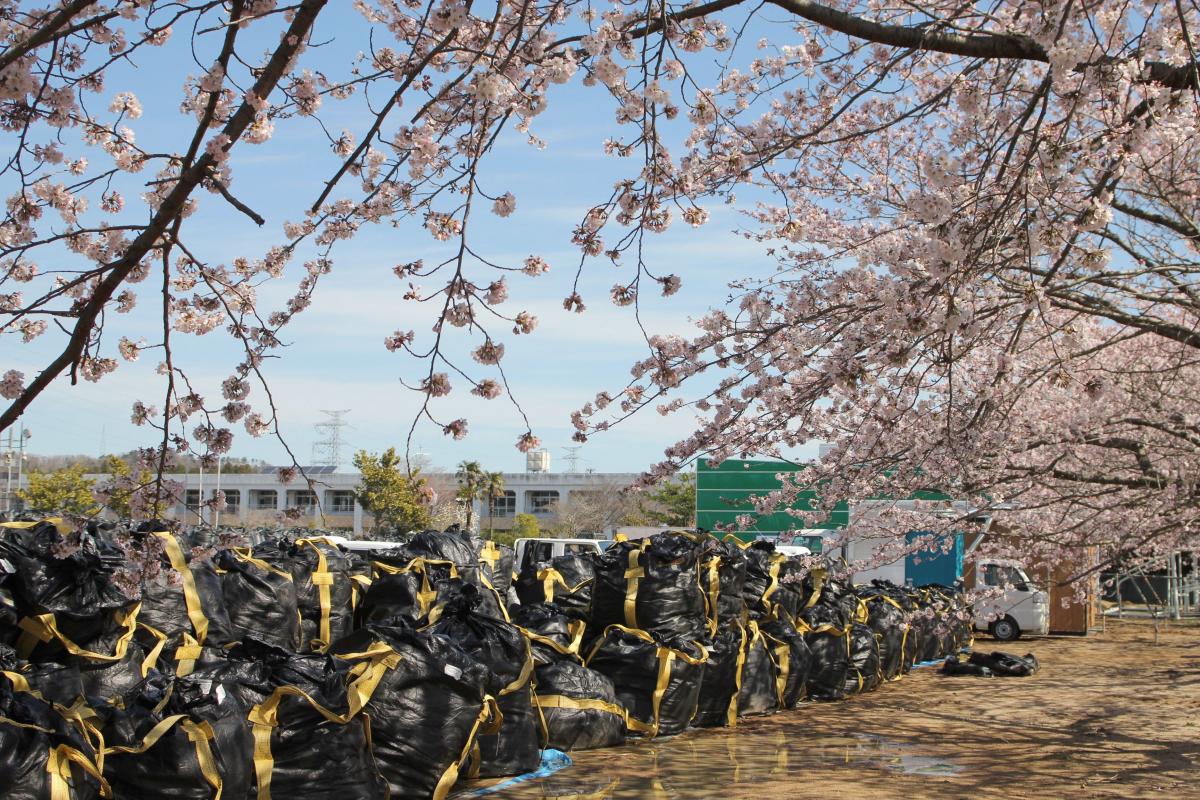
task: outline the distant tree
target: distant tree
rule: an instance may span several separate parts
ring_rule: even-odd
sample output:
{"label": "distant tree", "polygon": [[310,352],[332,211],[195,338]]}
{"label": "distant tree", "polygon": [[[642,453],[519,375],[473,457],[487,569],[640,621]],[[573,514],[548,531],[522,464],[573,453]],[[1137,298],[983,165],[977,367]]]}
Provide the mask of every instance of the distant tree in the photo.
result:
{"label": "distant tree", "polygon": [[488,517],[488,528],[489,538],[494,538],[495,501],[504,496],[504,480],[503,473],[499,471],[484,472],[484,477],[481,496],[483,497]]}
{"label": "distant tree", "polygon": [[514,519],[514,524],[512,531],[514,540],[518,538],[539,538],[541,534],[539,523],[536,517],[531,514],[517,514]]}
{"label": "distant tree", "polygon": [[155,483],[155,475],[153,471],[140,465],[136,475],[126,459],[112,454],[102,457],[99,469],[110,477],[95,487],[94,493],[96,500],[122,520],[139,519],[162,519],[171,504],[167,495],[161,495],[156,499],[146,490]]}
{"label": "distant tree", "polygon": [[596,488],[571,491],[565,499],[554,504],[555,533],[567,537],[575,537],[585,533],[598,533],[623,525],[637,524],[642,521],[639,505],[640,501],[638,496],[627,491],[627,486],[615,482],[603,484]]}
{"label": "distant tree", "polygon": [[131,501],[132,489],[123,486],[132,480],[132,471],[128,463],[114,455],[103,456],[101,470],[110,476],[109,481],[99,487],[96,493],[97,499],[108,509],[122,519],[132,519]]}
{"label": "distant tree", "polygon": [[660,485],[657,490],[647,493],[642,504],[642,511],[648,519],[657,524],[675,527],[694,528],[697,496],[695,483],[692,475],[684,473],[679,475],[677,480],[669,480]]}
{"label": "distant tree", "polygon": [[81,465],[74,465],[48,473],[30,473],[28,489],[18,490],[16,494],[29,510],[39,513],[52,513],[59,512],[81,516],[92,516],[100,510],[92,491],[95,482],[85,477],[85,468]]}
{"label": "distant tree", "polygon": [[362,449],[356,453],[352,462],[362,475],[359,486],[355,490],[355,497],[364,510],[372,515],[377,532],[389,527],[399,533],[422,529],[428,526],[430,519],[428,505],[425,501],[425,481],[416,470],[409,474],[401,470],[402,459],[396,452],[395,448],[390,448],[377,456]]}
{"label": "distant tree", "polygon": [[481,496],[487,478],[478,461],[464,461],[459,464],[456,474],[459,486],[455,496],[464,504],[466,519],[466,530],[472,530],[474,519],[474,504]]}

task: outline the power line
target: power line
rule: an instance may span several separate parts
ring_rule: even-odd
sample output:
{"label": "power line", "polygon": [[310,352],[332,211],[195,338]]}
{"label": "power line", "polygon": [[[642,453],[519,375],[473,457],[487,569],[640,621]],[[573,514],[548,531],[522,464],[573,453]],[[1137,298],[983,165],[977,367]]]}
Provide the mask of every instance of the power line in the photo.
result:
{"label": "power line", "polygon": [[327,415],[328,419],[314,424],[314,430],[323,437],[314,442],[312,449],[312,460],[315,465],[325,465],[332,466],[336,470],[342,462],[342,452],[344,444],[342,433],[343,429],[351,427],[344,419],[344,415],[350,412],[349,408],[340,410],[320,410],[323,414]]}
{"label": "power line", "polygon": [[566,453],[565,460],[568,473],[574,473],[578,472],[578,463],[580,459],[579,452],[582,446],[572,446],[562,448]]}

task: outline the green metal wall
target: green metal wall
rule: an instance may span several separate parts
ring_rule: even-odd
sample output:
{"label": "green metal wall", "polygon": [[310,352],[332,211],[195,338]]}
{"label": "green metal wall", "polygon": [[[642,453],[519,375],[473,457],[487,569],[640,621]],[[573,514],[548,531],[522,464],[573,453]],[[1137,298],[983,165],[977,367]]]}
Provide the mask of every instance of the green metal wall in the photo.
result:
{"label": "green metal wall", "polygon": [[[747,498],[753,495],[762,495],[781,488],[777,474],[802,471],[804,466],[782,462],[759,460],[727,460],[718,467],[711,467],[701,458],[696,465],[697,510],[696,517],[698,527],[713,530],[719,525],[735,525],[740,514],[750,514],[756,516],[756,522],[748,529],[734,531],[737,536],[746,541],[753,541],[761,535],[773,535],[804,529],[803,521],[781,511],[769,515],[754,515],[753,507]],[[820,528],[840,528],[848,524],[848,506],[843,503],[837,506],[831,518],[820,524]],[[816,493],[806,491],[801,493],[791,508],[798,510],[810,510]],[[814,553],[820,548],[813,547]]]}

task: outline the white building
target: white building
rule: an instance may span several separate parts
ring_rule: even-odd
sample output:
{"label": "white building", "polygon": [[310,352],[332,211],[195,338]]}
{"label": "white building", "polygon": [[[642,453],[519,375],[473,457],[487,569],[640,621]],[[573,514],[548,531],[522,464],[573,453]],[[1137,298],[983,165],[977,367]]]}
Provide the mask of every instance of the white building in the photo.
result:
{"label": "white building", "polygon": [[[175,507],[173,516],[187,523],[204,523],[250,527],[276,524],[280,512],[289,509],[300,509],[313,520],[315,527],[351,529],[356,535],[370,527],[370,517],[355,500],[354,491],[361,479],[358,472],[332,472],[327,466],[305,470],[316,486],[310,491],[300,477],[288,484],[280,484],[274,468],[251,474],[221,474],[219,481],[214,473],[172,474],[170,478],[185,484],[185,499]],[[557,507],[568,505],[573,495],[606,496],[632,484],[638,478],[638,473],[581,473],[522,472],[504,474],[504,493],[489,503],[476,502],[474,517],[481,528],[510,529],[517,514],[533,514],[544,527],[555,523]],[[444,497],[452,496],[458,485],[454,474],[430,473],[423,477]],[[218,488],[225,493],[227,508],[217,513],[200,505],[211,499]]]}

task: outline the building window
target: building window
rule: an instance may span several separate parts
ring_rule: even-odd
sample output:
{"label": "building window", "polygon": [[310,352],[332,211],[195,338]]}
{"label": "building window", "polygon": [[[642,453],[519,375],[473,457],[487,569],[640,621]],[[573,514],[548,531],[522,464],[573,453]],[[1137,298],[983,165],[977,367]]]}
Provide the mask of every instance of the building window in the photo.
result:
{"label": "building window", "polygon": [[258,510],[269,509],[273,510],[277,508],[277,492],[274,490],[251,490],[250,497],[251,508]]}
{"label": "building window", "polygon": [[185,496],[185,507],[189,509],[194,510],[198,508],[200,504],[200,491],[197,489],[187,489]]}
{"label": "building window", "polygon": [[241,497],[240,490],[224,490],[226,507],[227,510],[237,510],[241,504]]}
{"label": "building window", "polygon": [[288,506],[294,508],[306,509],[310,510],[316,507],[317,503],[317,497],[315,492],[308,490],[290,490],[288,493]]}
{"label": "building window", "polygon": [[502,495],[489,498],[490,502],[490,516],[495,517],[509,517],[515,515],[516,511],[516,495],[515,491],[504,491]]}
{"label": "building window", "polygon": [[331,490],[326,492],[326,504],[328,513],[352,513],[354,509],[354,492],[349,490]]}
{"label": "building window", "polygon": [[546,515],[552,513],[554,505],[558,502],[559,496],[559,492],[555,490],[532,490],[526,492],[526,508],[528,512],[537,515]]}

